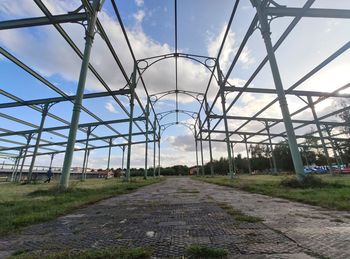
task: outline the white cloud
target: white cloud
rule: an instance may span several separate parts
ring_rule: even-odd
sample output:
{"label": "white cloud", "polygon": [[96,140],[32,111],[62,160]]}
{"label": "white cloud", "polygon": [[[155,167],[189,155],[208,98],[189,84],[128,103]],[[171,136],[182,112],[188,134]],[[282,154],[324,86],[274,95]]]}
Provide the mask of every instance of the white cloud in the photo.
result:
{"label": "white cloud", "polygon": [[114,106],[111,102],[106,102],[105,107],[109,112],[114,113],[118,113]]}
{"label": "white cloud", "polygon": [[[46,77],[57,76],[67,81],[76,82],[79,76],[81,60],[70,48],[58,32],[51,26],[44,26],[33,29],[24,29],[3,31],[0,35],[0,44],[24,62]],[[92,47],[91,62],[108,85],[114,90],[124,87],[126,82],[104,42],[97,33]],[[154,93],[174,89],[174,59],[167,59],[150,67],[143,75],[149,92]],[[210,73],[201,65],[185,59],[179,59],[179,88],[203,93]],[[113,17],[101,11],[99,18],[123,65],[128,76],[132,73],[133,62],[120,27]],[[141,28],[127,28],[127,33],[135,54],[138,59],[164,54],[172,53],[174,49],[167,44],[161,44],[155,41],[143,32]],[[82,51],[84,46],[84,29],[78,24],[63,24],[65,29]],[[33,2],[22,2],[18,0],[9,2],[16,2],[15,6],[21,6],[22,11],[18,10],[18,17],[26,10],[30,10],[27,15],[38,15]],[[100,82],[89,71],[86,86],[86,90],[99,91],[104,89]],[[55,2],[49,10],[53,13],[63,13],[72,10],[70,4],[68,9],[65,5],[66,1]],[[140,21],[144,18],[144,12],[140,11],[136,17]],[[194,100],[185,96],[179,102],[190,102]],[[140,85],[137,89],[139,95],[144,94]],[[6,13],[8,9],[2,8],[0,14]],[[164,99],[173,99],[172,95]]]}
{"label": "white cloud", "polygon": [[[228,69],[238,49],[238,44],[236,43],[235,34],[234,32],[230,30],[227,36],[224,47],[220,56],[220,61],[221,69],[225,71]],[[212,57],[216,57],[218,53],[220,47],[226,30],[226,26],[224,26],[218,35],[209,35],[208,44],[208,54]],[[239,58],[238,62],[242,64],[244,68],[249,66],[255,63],[254,57],[252,57],[251,52],[246,46],[242,52]]]}
{"label": "white cloud", "polygon": [[190,134],[186,134],[188,135],[172,136],[167,137],[166,141],[174,147],[183,152],[190,151],[195,151],[194,136]]}
{"label": "white cloud", "polygon": [[145,16],[145,12],[142,10],[138,10],[133,16],[137,23],[137,24],[141,24]]}
{"label": "white cloud", "polygon": [[144,4],[144,0],[135,0],[136,5],[139,7],[143,6]]}
{"label": "white cloud", "polygon": [[18,1],[4,0],[5,1],[0,1],[0,12],[2,16],[9,17],[13,16],[13,15],[17,17],[25,17],[31,15],[39,16],[42,15],[42,14],[39,8],[32,4],[31,5],[21,4],[20,5]]}

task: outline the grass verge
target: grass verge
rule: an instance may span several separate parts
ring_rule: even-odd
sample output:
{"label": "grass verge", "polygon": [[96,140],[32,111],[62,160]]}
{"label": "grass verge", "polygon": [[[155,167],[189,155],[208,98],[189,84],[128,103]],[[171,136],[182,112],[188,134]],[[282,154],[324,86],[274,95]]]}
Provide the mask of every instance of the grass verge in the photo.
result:
{"label": "grass verge", "polygon": [[263,220],[262,218],[248,215],[244,214],[240,211],[234,208],[228,204],[226,203],[220,203],[219,206],[223,209],[235,219],[236,221],[253,223],[262,222]]}
{"label": "grass verge", "polygon": [[204,258],[227,258],[228,252],[226,249],[220,248],[214,248],[201,245],[191,245],[186,248],[186,255],[190,258],[197,258],[195,259]]}
{"label": "grass verge", "polygon": [[47,221],[69,212],[84,205],[91,204],[101,200],[121,194],[127,193],[140,187],[162,181],[158,178],[144,180],[140,178],[135,178],[130,182],[124,182],[119,179],[111,179],[107,180],[101,179],[89,179],[84,182],[76,181],[72,181],[70,189],[63,191],[57,188],[57,183],[43,184],[33,184],[23,185],[11,183],[1,184],[0,193],[0,235],[4,235],[31,224]]}
{"label": "grass verge", "polygon": [[[114,248],[96,249],[82,250],[80,251],[74,250],[59,252],[46,255],[44,257],[50,259],[112,259],[116,258],[121,259],[142,259],[151,258],[152,253],[153,253],[150,249],[146,248],[139,247],[137,248]],[[13,256],[9,259],[41,259],[44,255],[39,255],[23,252]]]}
{"label": "grass verge", "polygon": [[210,177],[193,177],[193,179],[204,181],[210,183],[237,188],[245,191],[263,194],[275,197],[285,198],[291,200],[319,206],[330,209],[341,210],[350,210],[350,204],[349,200],[350,194],[350,175],[346,175],[332,176],[330,175],[314,176],[310,183],[306,185],[300,186],[291,178],[284,176],[258,175],[242,175],[232,180],[227,177],[222,176]]}

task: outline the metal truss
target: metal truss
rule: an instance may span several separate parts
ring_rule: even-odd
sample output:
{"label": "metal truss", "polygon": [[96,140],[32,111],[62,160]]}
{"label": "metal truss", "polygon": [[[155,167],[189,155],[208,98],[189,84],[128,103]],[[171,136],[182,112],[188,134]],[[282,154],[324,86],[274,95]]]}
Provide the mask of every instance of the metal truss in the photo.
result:
{"label": "metal truss", "polygon": [[[14,160],[12,180],[21,182],[26,159],[30,158],[28,181],[34,180],[33,170],[37,156],[50,156],[50,166],[55,155],[61,153],[65,153],[60,184],[62,188],[68,188],[73,156],[73,152],[84,151],[82,179],[85,179],[90,151],[97,149],[108,149],[108,170],[110,165],[112,147],[120,147],[123,155],[121,168],[124,168],[124,157],[127,150],[126,165],[126,180],[130,179],[132,145],[145,145],[145,178],[148,178],[148,156],[149,144],[153,142],[153,176],[160,175],[160,143],[164,131],[173,126],[180,125],[189,129],[193,133],[196,152],[196,163],[199,168],[199,148],[201,161],[202,174],[204,174],[203,141],[208,141],[211,174],[215,173],[212,166],[213,158],[212,143],[221,142],[226,144],[230,178],[234,178],[235,166],[233,156],[235,144],[245,144],[249,159],[248,144],[267,145],[271,151],[275,145],[288,145],[291,151],[295,170],[299,180],[303,180],[304,176],[303,166],[299,149],[304,148],[306,139],[311,138],[318,140],[316,147],[321,147],[330,166],[330,149],[337,158],[341,157],[341,148],[338,143],[347,138],[337,129],[349,125],[330,119],[336,115],[350,108],[337,109],[319,117],[314,106],[329,98],[350,98],[350,94],[342,93],[350,84],[330,92],[299,90],[295,89],[350,48],[350,42],[346,43],[288,88],[284,88],[275,55],[276,51],[303,17],[350,19],[350,10],[312,8],[313,0],[307,0],[302,8],[293,8],[279,5],[271,0],[251,0],[252,7],[257,11],[244,36],[230,65],[225,74],[220,67],[220,59],[229,33],[234,22],[240,1],[235,1],[227,26],[216,57],[211,57],[178,51],[178,29],[177,0],[174,0],[174,52],[166,54],[137,59],[134,53],[115,0],[110,0],[114,12],[122,31],[134,64],[132,75],[127,73],[111,41],[98,17],[105,0],[83,0],[79,8],[65,14],[53,15],[41,0],[33,0],[42,12],[44,16],[6,21],[0,21],[0,30],[4,30],[46,25],[51,25],[60,34],[67,44],[82,61],[76,95],[68,95],[59,87],[9,52],[0,46],[0,54],[47,87],[56,93],[58,97],[29,100],[24,100],[10,93],[0,89],[0,94],[12,101],[0,104],[0,117],[23,126],[26,130],[12,130],[8,128],[0,128],[0,154]],[[228,80],[251,36],[256,31],[260,32],[265,45],[267,54],[242,87],[232,85]],[[125,81],[125,85],[117,90],[108,84],[98,71],[90,62],[90,55],[96,33],[100,35]],[[150,67],[167,59],[175,59],[175,89],[157,93],[149,93],[143,76]],[[198,91],[193,91],[178,89],[178,59],[185,59],[203,66],[209,74],[208,84]],[[265,94],[277,96],[272,101],[252,116],[233,115],[229,113],[244,93]],[[109,120],[102,119],[83,103],[83,100],[110,96],[125,114],[115,119]],[[63,23],[79,23],[85,31],[85,46],[82,52],[63,27]],[[39,126],[6,113],[7,109],[14,109],[20,107],[33,110],[41,115]],[[263,88],[251,87],[252,82],[268,63],[274,80],[274,88]],[[294,17],[273,46],[271,39],[271,22],[277,22],[279,17]],[[61,103],[73,103],[72,118],[68,121],[51,111],[51,106]],[[88,71],[104,86],[104,91],[96,93],[84,93]],[[190,96],[199,106],[199,110],[193,111],[180,108],[179,95]],[[286,96],[297,96],[306,105],[291,114],[289,110]],[[280,103],[282,118],[263,117],[263,113],[276,103]],[[163,111],[158,107],[159,99],[174,97],[175,104],[174,109]],[[311,126],[316,126],[316,131],[308,135],[294,133],[299,129]],[[292,118],[308,110],[312,112],[313,120]],[[94,121],[79,124],[80,112],[90,116]],[[261,123],[254,131],[248,131],[243,128],[250,123]],[[213,98],[208,93],[213,82],[219,88]],[[129,132],[123,133],[116,129],[118,124],[126,124]],[[57,123],[57,126],[45,126],[48,117]],[[165,118],[175,113],[175,122],[166,122]],[[129,101],[129,107],[125,106],[121,99],[125,95]],[[178,114],[183,114],[192,120],[181,121]],[[102,128],[111,134],[97,133],[96,127]],[[77,138],[77,132],[83,133],[86,138]],[[285,131],[277,130],[280,124],[284,125]],[[236,94],[232,101],[227,97],[232,93]],[[276,171],[276,161],[272,154],[273,165]],[[47,136],[61,139],[52,141]],[[145,140],[135,140],[136,135]],[[78,148],[76,143],[86,145]],[[217,112],[218,103],[222,112]],[[114,143],[117,139],[123,143]],[[18,140],[19,135],[24,141]]]}
{"label": "metal truss", "polygon": [[[7,156],[16,158],[12,180],[21,180],[23,168],[26,158],[31,158],[27,180],[31,180],[36,157],[40,155],[54,155],[60,153],[65,153],[65,157],[60,184],[63,187],[68,187],[70,170],[73,152],[84,151],[83,173],[86,169],[89,150],[105,148],[109,148],[108,169],[110,162],[110,151],[112,147],[119,147],[124,151],[128,146],[127,171],[127,178],[130,178],[130,165],[131,145],[158,141],[152,137],[158,136],[154,132],[160,125],[151,121],[152,116],[156,119],[152,103],[143,104],[135,90],[136,86],[135,80],[137,71],[130,76],[126,72],[102,25],[97,16],[102,7],[103,1],[98,0],[92,1],[84,0],[78,9],[63,15],[52,15],[47,7],[39,0],[34,0],[45,16],[0,22],[0,29],[14,29],[32,26],[52,25],[82,61],[80,76],[76,95],[68,96],[54,84],[35,71],[6,50],[0,47],[0,53],[32,76],[57,93],[61,97],[48,98],[33,100],[23,100],[16,96],[1,89],[0,94],[12,100],[14,102],[1,103],[0,108],[27,107],[33,109],[41,114],[41,121],[39,126],[4,113],[0,114],[3,118],[34,129],[16,131],[0,128],[1,141],[12,144],[12,146],[4,146],[0,148],[2,153],[6,152]],[[125,79],[127,85],[119,90],[113,90],[100,75],[96,68],[89,61],[93,40],[96,33],[101,36]],[[123,110],[127,117],[113,120],[105,120],[99,117],[81,103],[83,99],[97,98],[111,96],[119,107]],[[61,25],[62,23],[83,23],[86,35],[84,52],[80,51],[80,49]],[[50,112],[50,108],[57,103],[69,101],[74,105],[72,118],[70,122]],[[96,77],[106,90],[105,92],[84,94],[85,81],[88,69]],[[88,123],[79,123],[79,116],[80,110],[96,120]],[[97,127],[104,127],[114,134],[113,135],[101,136],[93,132]],[[129,124],[130,133],[121,133],[113,126],[122,123]],[[51,141],[41,137],[43,132],[65,139],[64,141]],[[45,120],[48,116],[62,125],[51,127],[45,127]],[[127,96],[130,101],[130,109],[124,106],[119,96]],[[25,142],[15,141],[8,138],[16,135],[24,137]],[[132,113],[136,104],[143,114],[137,117]],[[86,139],[75,139],[78,130],[86,134]],[[147,141],[132,141],[132,136],[144,136]],[[85,144],[85,148],[76,148],[75,143]],[[125,143],[117,144],[112,142],[116,139],[121,139]],[[147,130],[138,123],[145,122]],[[62,130],[69,130],[69,134],[61,133]],[[131,129],[134,124],[139,132]],[[10,151],[18,151],[17,155]],[[105,144],[95,144],[98,141]],[[94,145],[90,144],[93,140]]]}
{"label": "metal truss", "polygon": [[[330,127],[337,127],[346,126],[346,124],[332,121],[323,121],[327,118],[339,114],[343,110],[339,110],[320,117],[317,116],[315,109],[316,104],[328,98],[333,97],[349,98],[349,95],[340,93],[340,91],[346,89],[350,85],[347,85],[331,93],[311,91],[303,91],[294,89],[308,79],[344,52],[350,47],[348,42],[286,90],[283,87],[277,63],[274,53],[301,19],[303,17],[344,18],[348,18],[350,11],[346,10],[314,9],[310,8],[314,1],[310,0],[306,2],[302,8],[291,8],[284,6],[276,5],[274,1],[250,0],[256,11],[256,15],[253,19],[249,28],[226,75],[220,75],[223,73],[218,71],[219,77],[218,83],[221,88],[212,104],[203,121],[198,125],[201,132],[208,133],[204,140],[213,141],[226,142],[227,146],[229,161],[231,161],[231,153],[233,150],[233,146],[229,147],[229,143],[245,143],[248,159],[249,156],[247,144],[262,144],[270,146],[271,150],[273,145],[279,144],[271,141],[278,137],[287,138],[289,146],[291,150],[295,170],[299,179],[302,180],[304,176],[302,161],[298,149],[303,144],[297,142],[297,138],[305,139],[309,136],[299,136],[295,134],[295,130],[309,125],[316,125],[318,135],[320,136],[315,138],[320,140],[329,165],[330,165],[328,149],[335,146],[326,143],[327,138],[323,134],[321,126]],[[247,81],[243,87],[229,85],[228,81],[229,77],[250,37],[255,29],[259,29],[263,37],[267,53],[267,55],[260,64]],[[227,115],[232,107],[236,104],[241,95],[246,92],[260,94],[274,94],[278,96],[271,102],[254,115],[249,117]],[[253,88],[249,87],[254,79],[268,61],[270,65],[275,85],[274,89]],[[278,17],[293,16],[294,18],[287,28],[282,34],[273,47],[270,36],[271,32],[270,27],[270,23]],[[291,114],[289,112],[286,95],[291,95],[296,96],[306,103],[306,106]],[[282,118],[268,118],[259,116],[276,102],[279,102],[282,114]],[[313,115],[313,120],[298,120],[292,119],[290,117],[298,114],[310,108]],[[243,129],[246,125],[255,121],[263,122],[262,129],[254,132],[245,132]],[[287,131],[276,134],[271,134],[270,129],[279,123],[283,123]],[[222,108],[223,114],[218,115],[213,112],[213,108],[218,100],[221,95]],[[226,99],[226,95],[232,92],[236,93],[235,99],[225,108]],[[233,131],[229,130],[227,121],[234,121],[242,124]],[[249,140],[252,137],[265,135],[269,138],[257,141]],[[212,128],[204,129],[205,123],[214,120],[215,124]],[[339,139],[329,136],[329,142],[346,140],[344,137]],[[224,130],[216,130],[221,121],[224,121],[225,126]],[[224,135],[224,138],[210,139],[213,134],[220,135]],[[230,174],[233,178],[232,166],[230,164]],[[202,139],[201,134],[197,134],[197,138]],[[235,136],[241,137],[241,140],[236,140]],[[337,151],[333,148],[333,152],[336,156]],[[314,101],[313,97],[318,99]]]}

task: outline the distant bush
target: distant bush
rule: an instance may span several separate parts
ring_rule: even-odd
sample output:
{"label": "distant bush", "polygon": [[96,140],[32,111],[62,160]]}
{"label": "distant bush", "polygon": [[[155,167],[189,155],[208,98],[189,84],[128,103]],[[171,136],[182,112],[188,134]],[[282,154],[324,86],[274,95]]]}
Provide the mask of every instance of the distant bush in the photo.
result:
{"label": "distant bush", "polygon": [[344,186],[338,183],[332,183],[323,181],[321,178],[311,175],[309,175],[305,177],[303,181],[299,181],[295,176],[286,178],[281,181],[280,184],[281,186],[291,188],[317,188],[342,187]]}

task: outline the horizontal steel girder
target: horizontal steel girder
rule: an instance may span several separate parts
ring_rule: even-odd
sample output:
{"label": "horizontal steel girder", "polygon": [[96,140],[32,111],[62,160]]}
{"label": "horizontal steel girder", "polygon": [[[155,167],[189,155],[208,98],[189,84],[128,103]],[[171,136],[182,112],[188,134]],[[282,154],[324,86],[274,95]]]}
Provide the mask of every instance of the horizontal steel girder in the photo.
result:
{"label": "horizontal steel girder", "polygon": [[[271,118],[255,118],[243,116],[227,116],[227,119],[236,120],[246,120],[250,121],[275,122],[283,122],[283,119]],[[334,126],[347,126],[347,123],[341,122],[321,121],[320,120],[320,124]],[[313,120],[303,120],[293,119],[292,122],[295,123],[299,123],[307,125],[308,124],[313,124],[316,122]],[[223,117],[220,115],[210,115],[209,118],[215,119],[219,119]]]}
{"label": "horizontal steel girder", "polygon": [[[0,89],[0,94],[5,96],[10,99],[20,103],[24,102],[24,100],[7,92],[2,89]],[[67,125],[69,125],[69,122],[60,117],[49,112],[48,111],[47,116],[52,118],[58,121]],[[42,109],[39,107],[35,105],[29,105],[28,107],[38,112],[42,113]],[[62,134],[54,132],[51,133],[61,137],[66,138],[66,136]],[[81,131],[86,132],[85,130],[81,129],[80,129]],[[35,128],[38,126],[34,125],[36,126],[30,126]],[[93,133],[92,136],[95,136]],[[6,129],[5,131],[7,131]],[[43,141],[42,139],[41,141]]]}
{"label": "horizontal steel girder", "polygon": [[[96,122],[79,124],[78,127],[81,128],[91,127],[103,125],[107,125],[121,123],[125,123],[129,122],[129,119],[121,119],[117,120],[112,120],[100,122]],[[0,137],[15,135],[21,135],[33,133],[37,133],[38,131],[38,129],[34,129],[36,130],[29,130],[19,131],[8,133],[0,133]],[[52,131],[69,129],[71,127],[67,125],[68,126],[61,126],[46,128],[45,128],[41,131],[49,132],[47,131]],[[139,121],[146,120],[146,118],[144,117],[137,117],[132,119],[134,120],[132,121]]]}
{"label": "horizontal steel girder", "polygon": [[[286,138],[288,134],[284,133],[269,133],[271,134],[265,133],[250,132],[240,131],[236,132],[234,131],[230,131],[229,134],[240,135],[245,135],[254,137],[255,136],[263,136],[278,137],[282,137]],[[296,135],[296,138],[302,138],[306,139],[309,138],[318,139],[316,140],[321,139],[319,136],[311,136],[307,134],[303,134],[305,135]],[[223,134],[227,133],[223,130],[213,130],[215,131],[211,131],[210,134]],[[347,140],[347,138],[336,138],[332,137],[333,140],[342,141]],[[202,130],[203,133],[208,133],[209,131],[205,129],[206,130]],[[202,139],[207,141],[209,139],[204,138]]]}
{"label": "horizontal steel girder", "polygon": [[[0,148],[0,152],[2,150],[20,150],[22,148],[26,148],[25,143],[23,143],[16,141],[9,140],[4,138],[0,138],[0,142],[10,143],[13,144],[22,145],[22,146],[17,148],[13,147],[3,146]],[[43,149],[50,151],[57,151],[59,150],[55,149],[43,147]],[[54,146],[53,142],[51,143],[42,144],[42,145],[47,146]],[[34,147],[34,145],[31,145],[31,147]]]}
{"label": "horizontal steel girder", "polygon": [[69,13],[71,14],[66,14],[53,16],[49,18],[50,17],[42,17],[28,18],[12,20],[5,21],[1,21],[0,24],[0,30],[14,29],[19,28],[27,27],[38,26],[63,23],[76,22],[87,20],[87,16],[88,17],[86,13]]}
{"label": "horizontal steel girder", "polygon": [[[58,97],[41,99],[31,100],[18,102],[2,103],[0,104],[0,108],[8,108],[22,106],[36,105],[40,104],[55,103],[65,101],[71,101],[75,99],[75,95],[71,96],[65,97]],[[82,97],[85,99],[88,99],[102,97],[118,95],[125,95],[130,93],[130,89],[119,89],[121,90],[112,91],[111,93],[107,92],[102,92],[86,94]]]}
{"label": "horizontal steel girder", "polygon": [[[42,76],[38,73],[29,67],[10,53],[4,49],[5,48],[0,47],[0,54],[1,54],[15,64],[28,73],[48,87],[54,91],[62,96],[67,97],[68,97],[68,95]],[[85,107],[83,106],[80,108],[90,116],[100,122],[104,121],[96,115]],[[113,131],[117,134],[121,134],[109,125],[106,125],[106,127]]]}
{"label": "horizontal steel girder", "polygon": [[305,10],[302,8],[279,7],[278,7],[268,7],[264,9],[265,14],[272,16],[288,16],[295,17],[300,16],[304,17],[325,18],[335,18],[350,19],[350,10],[338,9],[330,9],[314,8],[310,8]]}
{"label": "horizontal steel girder", "polygon": [[[293,90],[289,91],[287,90],[286,89],[285,94],[289,95],[302,96],[323,97],[335,97],[346,98],[350,98],[350,94],[333,92],[333,93],[324,92],[312,91],[297,90]],[[248,88],[232,86],[227,86],[226,88],[225,86],[225,91],[230,92],[247,92],[251,93],[272,94],[276,94],[276,90],[274,89],[260,88],[254,88],[246,87]],[[348,86],[350,87],[350,83]]]}
{"label": "horizontal steel girder", "polygon": [[[128,134],[122,134],[118,135],[114,135],[99,137],[89,138],[89,142],[101,140],[107,140],[119,138],[128,136]],[[61,142],[54,142],[50,143],[42,144],[39,145],[39,148],[41,148],[49,146],[54,146],[61,145],[63,146],[67,144],[67,141],[63,141]],[[15,150],[19,150],[22,148],[26,148],[26,144],[17,142],[17,144],[21,144],[22,146],[0,148],[0,151]],[[86,142],[86,138],[82,139],[79,139],[75,141],[78,143],[84,143]],[[143,135],[146,133],[144,132],[139,132],[135,133],[132,133],[133,136]],[[36,145],[28,145],[28,149],[32,148]],[[148,131],[148,134],[152,134],[155,132],[151,131]],[[1,142],[1,138],[0,140]]]}
{"label": "horizontal steel girder", "polygon": [[[112,147],[118,147],[127,146],[127,143],[123,143],[121,144],[117,144],[107,145],[92,147],[91,147],[86,150],[91,150],[107,148]],[[60,151],[54,152],[41,153],[37,153],[37,155],[35,156],[47,155],[63,153],[66,151],[64,150]],[[140,141],[136,142],[132,142],[131,145],[144,144],[147,142],[145,141]],[[86,149],[84,148],[76,148],[75,147],[74,152],[80,151],[84,151]],[[154,141],[155,140],[148,140],[149,143],[154,142]],[[33,155],[31,154],[30,154],[25,157],[30,157]],[[10,156],[12,156],[12,154],[7,154]],[[4,153],[2,154],[6,154],[8,153]],[[155,141],[156,143],[158,140]]]}
{"label": "horizontal steel girder", "polygon": [[[247,140],[247,144],[260,145],[265,145],[269,146],[271,144],[269,143],[262,143],[260,142]],[[272,141],[271,145],[276,146],[288,146],[288,144],[287,142],[283,142],[273,143]],[[243,140],[230,140],[230,143],[237,144],[245,144],[245,141]],[[226,140],[218,139],[211,139],[212,142],[226,142]],[[310,146],[307,147],[319,148],[324,147],[321,145],[312,145]],[[298,143],[298,147],[304,147],[308,145]],[[326,148],[333,148],[329,145],[326,145]],[[202,141],[209,141],[206,139],[202,139]],[[200,139],[197,139],[197,141],[200,141]]]}

